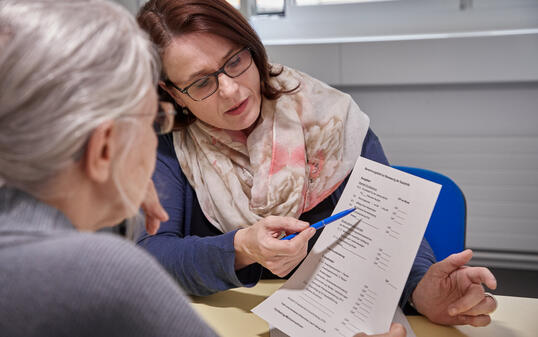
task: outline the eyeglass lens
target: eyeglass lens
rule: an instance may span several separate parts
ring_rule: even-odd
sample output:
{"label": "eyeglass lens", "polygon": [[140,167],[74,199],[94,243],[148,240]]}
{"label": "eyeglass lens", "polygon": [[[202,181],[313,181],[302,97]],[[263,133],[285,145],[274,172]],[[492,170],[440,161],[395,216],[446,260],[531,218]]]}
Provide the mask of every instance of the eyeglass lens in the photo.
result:
{"label": "eyeglass lens", "polygon": [[[196,81],[190,85],[187,91],[188,95],[195,100],[202,100],[213,94],[218,88],[218,73],[216,74],[211,74]],[[226,62],[223,68],[223,72],[229,77],[234,78],[240,75],[248,69],[252,61],[252,57],[249,49],[245,48]]]}
{"label": "eyeglass lens", "polygon": [[156,133],[160,135],[165,134],[171,131],[173,127],[175,118],[175,112],[174,108],[172,104],[168,102],[164,102],[160,101],[158,111],[153,124]]}

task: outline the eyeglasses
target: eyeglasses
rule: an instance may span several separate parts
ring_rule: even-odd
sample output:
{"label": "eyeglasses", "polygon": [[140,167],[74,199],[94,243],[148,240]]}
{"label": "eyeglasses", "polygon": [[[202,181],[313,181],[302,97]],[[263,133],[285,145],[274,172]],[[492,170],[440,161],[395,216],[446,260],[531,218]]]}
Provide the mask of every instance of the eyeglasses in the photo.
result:
{"label": "eyeglasses", "polygon": [[166,84],[173,87],[182,93],[187,95],[195,101],[200,101],[206,99],[217,91],[219,87],[218,76],[222,73],[231,78],[235,78],[241,75],[249,68],[252,63],[252,55],[249,48],[245,47],[228,59],[220,69],[213,73],[205,76],[199,79],[182,89],[177,86],[170,80],[166,80]]}
{"label": "eyeglasses", "polygon": [[156,116],[153,125],[155,131],[158,135],[162,135],[168,133],[172,131],[174,125],[175,115],[177,114],[172,103],[163,101],[158,101],[158,108]]}

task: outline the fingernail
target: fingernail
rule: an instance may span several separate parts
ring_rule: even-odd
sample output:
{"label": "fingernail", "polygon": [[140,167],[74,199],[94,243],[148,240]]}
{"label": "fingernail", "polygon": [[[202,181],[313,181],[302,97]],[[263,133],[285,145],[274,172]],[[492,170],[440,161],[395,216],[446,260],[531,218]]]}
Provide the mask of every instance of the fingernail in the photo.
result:
{"label": "fingernail", "polygon": [[449,311],[449,315],[451,316],[455,316],[457,313],[457,309],[455,308],[450,308]]}

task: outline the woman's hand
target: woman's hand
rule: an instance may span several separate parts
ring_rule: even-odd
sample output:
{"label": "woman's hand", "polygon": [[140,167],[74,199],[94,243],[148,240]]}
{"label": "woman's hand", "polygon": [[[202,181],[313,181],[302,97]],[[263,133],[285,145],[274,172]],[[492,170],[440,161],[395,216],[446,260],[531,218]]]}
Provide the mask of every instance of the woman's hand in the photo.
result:
{"label": "woman's hand", "polygon": [[392,323],[391,327],[389,332],[383,334],[373,335],[367,335],[363,333],[359,333],[353,337],[368,337],[366,336],[375,337],[405,337],[406,335],[406,331],[404,327],[401,324],[397,323]]}
{"label": "woman's hand", "polygon": [[[235,268],[237,270],[253,263],[259,263],[276,275],[282,277],[288,274],[296,266],[300,263],[307,253],[308,241],[315,233],[315,228],[309,228],[309,224],[291,217],[270,216],[259,221],[250,227],[237,231],[234,240],[234,244],[236,253]],[[283,232],[290,234],[297,232],[302,232],[291,240],[278,240]]]}
{"label": "woman's hand", "polygon": [[489,314],[496,309],[496,300],[484,292],[483,283],[490,289],[495,289],[497,285],[495,277],[487,268],[464,266],[472,257],[472,250],[466,250],[460,253],[451,255],[445,259],[431,266],[412,294],[412,299],[416,309],[434,323],[448,325],[460,325],[485,326],[489,324],[491,320]]}
{"label": "woman's hand", "polygon": [[145,225],[147,233],[151,235],[155,234],[159,228],[161,222],[168,221],[169,217],[168,215],[162,206],[159,200],[154,184],[151,179],[147,186],[146,194],[141,206],[144,212],[145,216]]}

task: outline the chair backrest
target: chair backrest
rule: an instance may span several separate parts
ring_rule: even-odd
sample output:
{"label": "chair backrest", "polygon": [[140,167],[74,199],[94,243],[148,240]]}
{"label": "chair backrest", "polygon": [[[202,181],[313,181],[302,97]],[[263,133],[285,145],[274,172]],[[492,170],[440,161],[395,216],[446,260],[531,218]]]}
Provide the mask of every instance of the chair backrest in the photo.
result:
{"label": "chair backrest", "polygon": [[466,203],[464,195],[462,191],[455,182],[446,176],[436,172],[419,168],[399,166],[392,167],[411,174],[440,184],[442,187],[431,217],[426,230],[425,237],[431,246],[438,261],[439,261],[454,253],[461,252],[465,247],[466,219]]}

